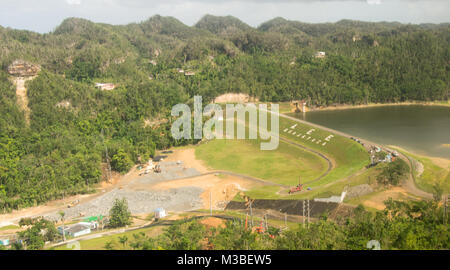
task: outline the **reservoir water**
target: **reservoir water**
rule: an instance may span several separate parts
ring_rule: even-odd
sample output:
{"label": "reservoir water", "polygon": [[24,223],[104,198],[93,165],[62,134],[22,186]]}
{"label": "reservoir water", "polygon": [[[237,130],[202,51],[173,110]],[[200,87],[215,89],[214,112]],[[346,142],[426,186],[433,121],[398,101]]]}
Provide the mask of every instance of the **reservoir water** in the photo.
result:
{"label": "reservoir water", "polygon": [[357,108],[338,110],[332,110],[314,111],[305,113],[293,114],[293,116],[304,120],[347,133],[356,137],[364,138],[380,144],[398,146],[414,153],[434,157],[438,157],[450,159],[450,107],[438,106],[406,105],[399,105],[397,106],[385,106],[362,108]]}

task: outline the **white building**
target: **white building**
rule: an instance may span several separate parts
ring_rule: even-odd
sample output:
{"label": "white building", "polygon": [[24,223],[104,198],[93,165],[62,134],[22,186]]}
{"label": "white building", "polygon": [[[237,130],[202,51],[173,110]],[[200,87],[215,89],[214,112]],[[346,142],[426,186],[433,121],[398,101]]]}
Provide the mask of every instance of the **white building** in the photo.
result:
{"label": "white building", "polygon": [[89,221],[91,222],[80,222],[77,224],[83,225],[88,227],[92,230],[94,230],[98,229],[99,225],[98,222],[94,221]]}
{"label": "white building", "polygon": [[10,244],[10,240],[8,239],[0,239],[0,245],[5,246],[11,245]]}
{"label": "white building", "polygon": [[[74,237],[76,237],[84,235],[91,233],[91,226],[82,224],[78,223],[80,224],[76,224],[70,227],[66,226],[64,228],[64,234]],[[63,227],[62,226],[58,227],[59,234],[63,234]]]}
{"label": "white building", "polygon": [[113,90],[115,87],[116,86],[112,83],[96,83],[95,86],[101,90]]}
{"label": "white building", "polygon": [[164,217],[167,216],[166,211],[162,208],[159,208],[155,209],[155,219],[159,219]]}
{"label": "white building", "polygon": [[326,54],[325,52],[321,51],[320,51],[316,53],[315,56],[317,58],[325,58]]}

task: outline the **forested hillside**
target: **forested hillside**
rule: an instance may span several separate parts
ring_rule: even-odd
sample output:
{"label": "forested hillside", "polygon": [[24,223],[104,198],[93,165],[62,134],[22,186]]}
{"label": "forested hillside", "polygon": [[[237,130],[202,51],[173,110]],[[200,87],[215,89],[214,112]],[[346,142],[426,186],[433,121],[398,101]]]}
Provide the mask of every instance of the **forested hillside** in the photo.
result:
{"label": "forested hillside", "polygon": [[[105,165],[107,148],[113,170],[126,172],[140,158],[145,161],[157,149],[190,142],[173,140],[169,135],[171,118],[168,123],[160,123],[160,119],[166,119],[172,105],[182,102],[191,102],[194,95],[202,95],[206,102],[225,92],[247,93],[264,101],[272,102],[306,99],[310,106],[329,105],[337,103],[356,104],[379,102],[445,100],[449,99],[449,24],[431,25],[404,25],[397,23],[370,23],[351,21],[323,24],[308,24],[276,18],[254,29],[234,17],[216,17],[207,15],[191,28],[172,17],[153,16],[145,22],[116,26],[97,23],[75,18],[67,19],[51,33],[43,34],[0,27],[0,112],[0,212],[37,204],[66,195],[89,191],[92,184],[99,182]],[[8,66],[18,58],[41,66],[42,70],[36,78],[27,82],[31,124],[26,123],[24,115],[16,103],[15,89],[7,71]],[[117,87],[110,91],[101,91],[95,87],[95,83],[112,83]],[[314,56],[319,50],[327,53],[323,59]]]}

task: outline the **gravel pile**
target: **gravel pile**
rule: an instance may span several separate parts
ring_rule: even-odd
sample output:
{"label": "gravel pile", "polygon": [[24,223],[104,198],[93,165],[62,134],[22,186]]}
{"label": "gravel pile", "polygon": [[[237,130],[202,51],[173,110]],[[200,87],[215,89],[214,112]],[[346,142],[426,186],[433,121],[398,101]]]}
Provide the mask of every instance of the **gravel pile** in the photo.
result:
{"label": "gravel pile", "polygon": [[150,184],[170,180],[174,180],[189,177],[197,176],[201,175],[199,171],[193,168],[184,168],[183,163],[171,162],[160,162],[161,169],[161,173],[156,173],[152,172],[146,175],[144,175],[137,179],[132,182],[142,184]]}
{"label": "gravel pile", "polygon": [[[127,199],[130,211],[134,214],[148,213],[153,212],[156,208],[161,207],[169,211],[184,211],[202,208],[202,202],[199,196],[203,190],[195,187],[184,187],[180,188],[163,191],[137,191],[122,189],[115,189],[89,202],[81,204],[65,210],[65,214],[66,219],[70,219],[85,216],[108,215],[115,199],[119,199],[123,198]],[[57,211],[46,216],[47,219],[54,220],[59,220],[60,218]]]}
{"label": "gravel pile", "polygon": [[367,184],[364,184],[355,186],[349,188],[347,192],[347,197],[351,198],[356,197],[362,196],[373,192],[373,190],[371,186]]}

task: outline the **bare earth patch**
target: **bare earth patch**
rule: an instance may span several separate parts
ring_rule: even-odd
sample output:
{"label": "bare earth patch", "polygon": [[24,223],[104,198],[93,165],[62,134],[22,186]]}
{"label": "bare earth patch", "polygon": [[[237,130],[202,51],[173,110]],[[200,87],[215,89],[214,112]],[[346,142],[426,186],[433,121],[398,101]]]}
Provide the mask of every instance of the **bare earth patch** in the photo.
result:
{"label": "bare earth patch", "polygon": [[163,161],[183,161],[184,166],[189,168],[193,168],[197,170],[201,173],[205,173],[209,171],[208,170],[204,162],[195,158],[195,148],[190,147],[192,148],[185,148],[175,149],[173,153],[168,155],[168,157]]}
{"label": "bare earth patch", "polygon": [[[158,195],[160,191],[162,196],[174,191],[184,192],[184,190],[198,188],[202,190],[197,197],[201,204],[201,208],[210,209],[210,195],[211,193],[212,209],[220,209],[224,208],[227,202],[233,199],[236,194],[242,190],[248,189],[260,184],[248,180],[233,176],[211,174],[176,180],[169,180],[157,182],[141,183],[134,181],[140,178],[138,169],[137,171],[135,166],[127,175],[113,174],[110,182],[101,182],[97,187],[98,192],[94,194],[79,195],[67,197],[63,200],[55,200],[39,206],[23,209],[6,214],[0,216],[0,223],[17,223],[22,217],[53,216],[59,211],[71,212],[83,208],[82,212],[88,214],[91,208],[85,209],[87,207],[112,192],[120,194],[128,192],[129,193],[152,192]],[[167,157],[164,162],[176,161],[180,160],[186,168],[194,168],[203,174],[210,172],[203,163],[195,158],[195,148],[180,148],[172,150],[175,151]],[[69,209],[68,204],[75,201],[78,201],[77,205]],[[183,193],[176,197],[185,197],[189,195]],[[130,205],[136,204],[140,202],[129,201]],[[142,202],[144,205],[151,204],[151,201]],[[144,213],[138,211],[133,214]],[[193,202],[190,200],[185,203]]]}
{"label": "bare earth patch", "polygon": [[[157,183],[149,188],[163,190],[184,187],[199,187],[205,191],[200,195],[205,209],[210,209],[210,195],[211,193],[212,209],[221,209],[225,207],[226,202],[230,201],[240,191],[249,189],[258,184],[248,180],[233,176],[225,175],[215,175],[211,174],[191,178],[161,182]],[[169,154],[167,158],[163,161],[182,161],[185,167],[197,169],[201,174],[210,172],[203,161],[196,159],[195,154],[195,148],[186,148],[174,149],[172,154]]]}
{"label": "bare earth patch", "polygon": [[226,93],[228,94],[224,94],[215,98],[214,103],[238,103],[257,102],[258,100],[259,99],[251,98],[248,94],[238,93]]}
{"label": "bare earth patch", "polygon": [[223,176],[210,175],[206,175],[188,179],[184,179],[162,182],[158,183],[150,188],[155,189],[163,190],[183,187],[199,187],[205,191],[200,196],[203,202],[204,209],[210,209],[210,193],[211,195],[212,209],[220,209],[224,208],[227,202],[233,199],[238,192],[249,188],[255,186],[253,182],[236,177],[221,175]]}
{"label": "bare earth patch", "polygon": [[385,209],[384,201],[388,200],[390,198],[397,200],[404,198],[409,197],[409,196],[406,190],[400,187],[394,187],[390,189],[379,193],[378,193],[363,201],[362,204],[365,206],[381,210]]}
{"label": "bare earth patch", "polygon": [[17,103],[18,105],[25,114],[25,119],[27,124],[31,123],[30,122],[30,110],[28,106],[28,101],[27,90],[25,86],[26,81],[31,80],[35,78],[35,76],[30,76],[32,77],[14,77],[11,79],[13,83],[16,87],[16,91]]}
{"label": "bare earth patch", "polygon": [[448,169],[450,169],[450,159],[440,158],[430,157],[430,158],[434,164],[435,164],[440,167]]}
{"label": "bare earth patch", "polygon": [[199,222],[207,227],[212,227],[216,228],[220,227],[223,228],[225,227],[224,220],[223,220],[219,218],[212,217],[208,217],[201,220],[201,221]]}

